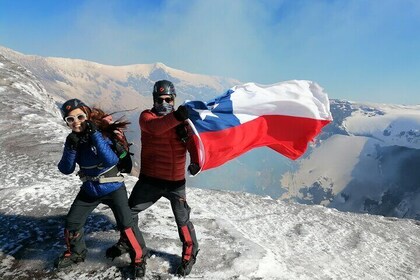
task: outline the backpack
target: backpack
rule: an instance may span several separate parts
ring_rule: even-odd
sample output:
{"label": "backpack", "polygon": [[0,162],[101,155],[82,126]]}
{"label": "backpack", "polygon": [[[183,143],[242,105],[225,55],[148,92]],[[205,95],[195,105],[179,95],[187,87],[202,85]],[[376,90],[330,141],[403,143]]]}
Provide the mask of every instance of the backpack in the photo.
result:
{"label": "backpack", "polygon": [[[133,144],[128,142],[123,129],[118,128],[111,132],[106,134],[113,144],[112,147],[113,150],[119,158],[119,162],[117,163],[117,167],[120,173],[130,173],[132,169],[133,164],[131,156],[134,154],[130,152],[130,146]],[[111,115],[107,115],[102,119],[106,122],[110,124],[114,123]]]}

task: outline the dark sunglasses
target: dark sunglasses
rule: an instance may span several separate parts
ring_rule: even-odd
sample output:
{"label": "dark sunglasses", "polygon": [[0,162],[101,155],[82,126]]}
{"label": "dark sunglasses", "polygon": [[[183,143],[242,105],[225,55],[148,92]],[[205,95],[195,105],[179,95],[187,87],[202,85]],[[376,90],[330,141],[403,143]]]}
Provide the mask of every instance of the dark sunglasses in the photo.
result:
{"label": "dark sunglasses", "polygon": [[156,101],[158,104],[162,104],[164,100],[166,103],[169,103],[173,101],[174,99],[171,97],[162,98],[158,97]]}
{"label": "dark sunglasses", "polygon": [[87,118],[86,114],[82,113],[83,114],[79,114],[75,116],[70,115],[70,116],[65,117],[65,121],[69,124],[71,124],[76,121],[76,119],[81,122],[85,121]]}

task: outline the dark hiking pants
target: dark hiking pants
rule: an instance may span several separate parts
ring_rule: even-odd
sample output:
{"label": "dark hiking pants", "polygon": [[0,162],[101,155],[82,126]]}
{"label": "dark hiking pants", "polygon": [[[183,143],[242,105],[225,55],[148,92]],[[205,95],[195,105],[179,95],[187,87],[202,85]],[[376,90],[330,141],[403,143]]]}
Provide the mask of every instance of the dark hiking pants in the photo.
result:
{"label": "dark hiking pants", "polygon": [[182,258],[185,260],[189,260],[193,254],[195,256],[198,250],[198,244],[195,232],[194,227],[190,220],[190,213],[191,209],[187,203],[186,196],[185,184],[178,186],[165,186],[164,184],[156,182],[151,182],[140,178],[134,187],[129,199],[129,204],[133,215],[133,219],[136,224],[138,224],[138,213],[150,207],[151,206],[162,197],[167,198],[170,202],[177,226],[180,239],[183,244]]}
{"label": "dark hiking pants", "polygon": [[81,190],[76,197],[67,215],[65,227],[66,231],[66,242],[70,252],[80,254],[86,251],[86,244],[85,244],[83,227],[89,214],[101,203],[109,206],[114,214],[118,227],[122,235],[126,237],[129,241],[128,244],[134,251],[132,256],[133,262],[139,262],[146,253],[145,250],[145,243],[142,234],[139,229],[137,223],[134,223],[128,203],[126,187],[122,186],[121,188],[109,194],[99,198],[93,198],[89,196]]}

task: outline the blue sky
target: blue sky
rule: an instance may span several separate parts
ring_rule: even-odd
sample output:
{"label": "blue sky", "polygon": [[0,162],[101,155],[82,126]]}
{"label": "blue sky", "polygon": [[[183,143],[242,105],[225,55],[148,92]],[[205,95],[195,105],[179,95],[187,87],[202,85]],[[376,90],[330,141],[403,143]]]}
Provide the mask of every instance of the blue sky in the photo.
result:
{"label": "blue sky", "polygon": [[161,62],[171,67],[193,73],[236,78],[243,82],[253,82],[268,84],[293,79],[303,79],[315,81],[323,87],[330,97],[363,102],[410,104],[420,104],[420,1],[414,0],[181,0],[120,0],[60,0],[0,0],[0,45],[28,54],[47,56],[78,58],[113,65],[139,64]]}

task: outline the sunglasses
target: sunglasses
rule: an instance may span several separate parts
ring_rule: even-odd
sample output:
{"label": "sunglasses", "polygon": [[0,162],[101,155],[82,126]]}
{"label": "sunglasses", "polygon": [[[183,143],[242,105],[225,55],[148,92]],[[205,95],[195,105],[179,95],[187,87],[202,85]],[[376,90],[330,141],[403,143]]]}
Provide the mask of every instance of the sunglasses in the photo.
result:
{"label": "sunglasses", "polygon": [[171,97],[167,97],[165,98],[157,98],[157,101],[155,101],[159,104],[162,104],[164,100],[166,103],[169,103],[173,101],[174,99]]}
{"label": "sunglasses", "polygon": [[76,119],[81,122],[85,121],[87,118],[86,114],[82,113],[83,114],[79,114],[75,116],[71,116],[71,115],[64,118],[67,124],[71,124],[76,121]]}

